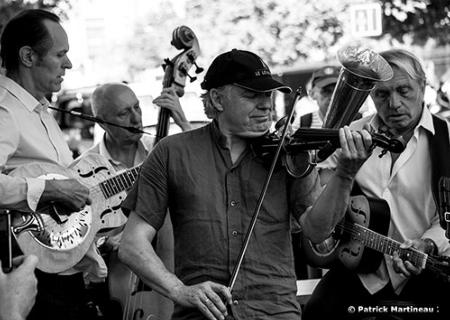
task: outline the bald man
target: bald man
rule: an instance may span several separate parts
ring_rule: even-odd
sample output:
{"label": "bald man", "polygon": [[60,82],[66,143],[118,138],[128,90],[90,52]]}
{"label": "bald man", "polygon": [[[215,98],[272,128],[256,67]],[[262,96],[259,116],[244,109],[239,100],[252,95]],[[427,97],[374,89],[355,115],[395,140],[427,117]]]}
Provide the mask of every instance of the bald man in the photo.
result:
{"label": "bald man", "polygon": [[[105,132],[101,140],[80,156],[82,158],[90,154],[101,154],[112,166],[117,171],[125,170],[138,165],[143,162],[153,147],[154,137],[133,132],[108,124],[100,124]],[[92,109],[95,116],[105,121],[127,127],[142,129],[142,114],[138,98],[134,92],[126,85],[122,83],[108,83],[96,88],[92,96]],[[161,107],[169,109],[175,122],[183,131],[190,130],[191,126],[182,109],[177,95],[172,88],[164,88],[160,96],[152,102]],[[109,302],[108,291],[101,279],[89,278],[92,295],[96,303],[108,319],[122,319],[121,315]],[[100,238],[96,240],[109,269],[116,268],[126,268],[117,260],[117,251],[122,233]],[[169,220],[158,237],[157,250],[164,251],[165,258],[169,265],[173,265],[173,249],[172,228]],[[171,301],[160,296],[157,301],[145,303],[158,305],[158,310],[153,311],[157,314],[163,319],[170,315],[173,307]]]}

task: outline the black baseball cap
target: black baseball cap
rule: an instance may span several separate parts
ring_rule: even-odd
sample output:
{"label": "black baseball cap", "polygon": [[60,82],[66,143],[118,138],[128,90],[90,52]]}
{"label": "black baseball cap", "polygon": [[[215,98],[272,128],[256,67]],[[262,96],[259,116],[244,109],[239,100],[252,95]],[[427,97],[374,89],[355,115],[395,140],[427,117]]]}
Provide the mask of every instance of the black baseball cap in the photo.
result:
{"label": "black baseball cap", "polygon": [[234,49],[216,57],[210,66],[201,84],[201,88],[207,90],[229,84],[234,84],[249,90],[260,92],[267,92],[275,90],[279,90],[285,93],[289,93],[292,91],[290,87],[274,79],[266,63],[257,55],[248,51]]}
{"label": "black baseball cap", "polygon": [[315,71],[312,75],[311,85],[314,87],[322,88],[330,84],[336,84],[339,76],[340,71],[340,67],[334,66],[325,66]]}

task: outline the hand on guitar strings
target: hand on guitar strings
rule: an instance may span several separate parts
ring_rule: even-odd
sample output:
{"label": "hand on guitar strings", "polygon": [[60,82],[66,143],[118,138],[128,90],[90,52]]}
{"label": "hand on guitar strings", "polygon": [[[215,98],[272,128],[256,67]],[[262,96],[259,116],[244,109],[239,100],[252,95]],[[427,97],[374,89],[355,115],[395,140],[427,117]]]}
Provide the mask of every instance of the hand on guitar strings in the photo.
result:
{"label": "hand on guitar strings", "polygon": [[[191,286],[183,286],[179,288],[175,299],[176,303],[189,307],[197,307],[207,319],[214,320],[224,320],[228,314],[226,304],[232,304],[232,297],[229,288],[223,285],[211,281],[207,281]],[[225,303],[222,301],[225,300]]]}
{"label": "hand on guitar strings", "polygon": [[[404,276],[409,277],[412,275],[419,275],[423,270],[423,268],[413,265],[409,260],[403,260],[400,256],[398,252],[394,252],[392,259],[393,261],[393,268],[395,272],[403,274]],[[400,249],[414,248],[422,252],[426,252],[426,242],[422,239],[417,239],[411,240],[407,239],[406,241],[401,244]]]}
{"label": "hand on guitar strings", "polygon": [[39,201],[39,206],[44,206],[50,203],[60,205],[59,210],[57,210],[57,214],[70,215],[71,212],[77,212],[83,209],[86,205],[90,205],[92,202],[89,196],[89,189],[75,179],[65,179],[61,180],[45,180],[45,189]]}

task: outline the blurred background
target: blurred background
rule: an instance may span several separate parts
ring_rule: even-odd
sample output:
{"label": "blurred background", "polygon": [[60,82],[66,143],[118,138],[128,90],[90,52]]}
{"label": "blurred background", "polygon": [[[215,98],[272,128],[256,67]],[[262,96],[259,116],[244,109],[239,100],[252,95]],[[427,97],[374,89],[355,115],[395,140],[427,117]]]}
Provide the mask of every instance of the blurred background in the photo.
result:
{"label": "blurred background", "polygon": [[[423,60],[428,76],[426,99],[427,106],[435,113],[450,117],[449,95],[450,91],[450,0],[380,0],[376,1],[348,0],[269,0],[265,1],[249,0],[21,0],[14,1],[0,0],[0,28],[12,16],[25,8],[44,8],[56,13],[62,20],[69,37],[70,48],[69,55],[74,67],[66,75],[62,90],[53,97],[52,101],[56,106],[66,109],[90,113],[90,95],[98,84],[111,81],[128,83],[139,97],[143,113],[144,125],[151,129],[156,124],[158,109],[151,101],[161,92],[164,73],[161,66],[165,58],[171,58],[180,52],[170,44],[172,32],[177,26],[186,25],[194,31],[200,43],[201,53],[196,63],[206,68],[217,54],[235,48],[246,49],[256,52],[268,63],[273,73],[283,81],[295,88],[301,85],[306,86],[313,71],[325,65],[339,65],[335,57],[337,50],[348,44],[359,44],[379,51],[393,47],[401,47],[412,51]],[[97,131],[91,122],[58,113],[57,118],[66,135],[71,148],[82,152],[96,140]],[[199,96],[203,74],[199,74],[196,82],[187,81],[186,92],[181,102],[188,119],[200,125],[207,121]],[[289,97],[276,97],[276,116],[281,117],[290,106]],[[306,98],[296,106],[298,116],[312,111],[317,107]],[[373,112],[369,101],[366,111]]]}

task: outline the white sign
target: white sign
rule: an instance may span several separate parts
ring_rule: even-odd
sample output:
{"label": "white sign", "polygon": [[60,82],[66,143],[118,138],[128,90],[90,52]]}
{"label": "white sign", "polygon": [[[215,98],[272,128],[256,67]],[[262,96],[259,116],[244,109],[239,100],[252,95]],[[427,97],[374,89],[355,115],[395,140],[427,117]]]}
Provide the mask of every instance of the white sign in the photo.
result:
{"label": "white sign", "polygon": [[366,4],[355,4],[350,6],[350,21],[351,31],[353,35],[360,37],[365,37],[378,36],[382,34],[382,9],[380,3],[370,3]]}

